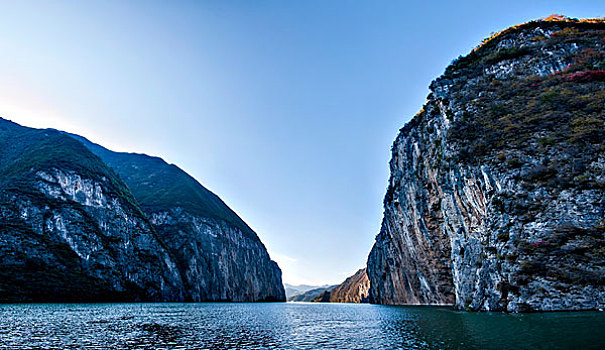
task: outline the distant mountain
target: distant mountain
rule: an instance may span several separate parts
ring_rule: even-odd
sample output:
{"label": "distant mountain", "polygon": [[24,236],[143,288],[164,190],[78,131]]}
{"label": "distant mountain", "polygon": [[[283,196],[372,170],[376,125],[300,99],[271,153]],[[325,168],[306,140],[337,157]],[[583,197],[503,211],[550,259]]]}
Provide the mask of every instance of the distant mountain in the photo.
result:
{"label": "distant mountain", "polygon": [[293,285],[285,283],[284,285],[285,287],[286,298],[288,299],[293,296],[297,295],[302,294],[310,290],[320,288],[325,288],[330,286],[328,285],[317,286],[309,285]]}
{"label": "distant mountain", "polygon": [[328,302],[351,303],[368,303],[370,284],[366,271],[366,267],[358,270],[355,274],[349,277],[341,284],[323,292],[311,301],[318,302]]}
{"label": "distant mountain", "polygon": [[271,260],[265,248],[253,231],[215,195],[177,167],[166,163],[159,158],[138,154],[112,152],[81,137],[47,129],[41,130],[23,127],[0,118],[0,301],[244,301],[285,300],[279,267]]}
{"label": "distant mountain", "polygon": [[329,285],[308,290],[300,294],[294,295],[288,298],[288,301],[301,302],[310,302],[312,301],[324,292],[331,289],[335,287],[337,285]]}

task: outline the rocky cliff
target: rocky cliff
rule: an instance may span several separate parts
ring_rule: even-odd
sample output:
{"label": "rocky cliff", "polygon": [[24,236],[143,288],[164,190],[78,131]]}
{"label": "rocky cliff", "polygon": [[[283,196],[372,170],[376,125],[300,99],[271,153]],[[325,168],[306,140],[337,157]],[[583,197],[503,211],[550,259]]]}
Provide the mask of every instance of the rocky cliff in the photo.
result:
{"label": "rocky cliff", "polygon": [[132,191],[143,211],[149,218],[158,235],[175,258],[186,288],[185,299],[195,301],[269,301],[274,300],[285,301],[285,294],[281,280],[281,271],[275,262],[271,260],[264,246],[254,231],[217,196],[176,166],[167,163],[159,158],[140,154],[113,152],[78,136],[72,135],[97,155],[121,177]]}
{"label": "rocky cliff", "polygon": [[[201,300],[241,301],[284,300],[281,273],[254,232],[217,197],[175,166],[169,166],[160,159],[141,155],[123,155],[152,162],[182,176],[170,177],[147,168],[137,184],[124,182],[133,178],[124,176],[84,145],[84,141],[54,130],[40,130],[23,127],[0,118],[0,301],[174,301]],[[183,198],[178,196],[186,189],[191,193],[206,191],[207,196]],[[141,188],[149,188],[148,197],[141,196]],[[191,207],[206,208],[195,211],[185,208],[184,201]],[[124,163],[134,169],[141,164]]]}
{"label": "rocky cliff", "polygon": [[70,301],[183,300],[183,285],[181,276],[171,255],[156,235],[149,221],[142,212],[125,184],[99,159],[78,142],[53,130],[39,130],[22,127],[0,118],[0,301]]}
{"label": "rocky cliff", "polygon": [[355,303],[368,303],[370,284],[367,274],[366,268],[362,268],[353,275],[349,277],[341,284],[331,289],[324,292],[312,301],[319,302]]}
{"label": "rocky cliff", "polygon": [[576,20],[555,17],[512,27],[487,39],[471,53],[454,61],[431,86],[431,92],[423,109],[401,129],[392,147],[391,174],[384,202],[384,219],[367,263],[368,275],[371,282],[370,302],[386,304],[453,304],[458,308],[477,310],[531,311],[536,310],[579,310],[603,307],[605,302],[605,24],[603,20]]}

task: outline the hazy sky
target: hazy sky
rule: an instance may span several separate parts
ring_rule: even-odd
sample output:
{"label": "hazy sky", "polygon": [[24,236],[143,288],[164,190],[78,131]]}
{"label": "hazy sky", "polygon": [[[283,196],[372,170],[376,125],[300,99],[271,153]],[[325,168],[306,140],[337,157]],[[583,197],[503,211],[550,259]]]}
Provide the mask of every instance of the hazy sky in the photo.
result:
{"label": "hazy sky", "polygon": [[605,1],[412,1],[139,1],[0,1],[0,116],[32,127],[51,127],[77,133],[114,150],[141,152],[160,156],[184,169],[217,194],[255,230],[282,269],[285,283],[338,283],[364,264],[380,226],[383,198],[389,174],[390,147],[400,127],[422,107],[430,84],[458,54],[465,54],[489,34],[515,24],[559,12],[575,18],[605,16]]}

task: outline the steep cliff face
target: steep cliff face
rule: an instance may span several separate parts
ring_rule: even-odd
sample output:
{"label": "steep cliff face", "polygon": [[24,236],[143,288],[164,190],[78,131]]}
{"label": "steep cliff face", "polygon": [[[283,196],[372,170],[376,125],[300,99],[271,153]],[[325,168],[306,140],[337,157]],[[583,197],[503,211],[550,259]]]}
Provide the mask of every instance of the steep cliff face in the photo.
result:
{"label": "steep cliff face", "polygon": [[423,109],[401,130],[392,147],[391,174],[385,200],[382,226],[368,260],[371,302],[387,304],[454,304],[459,308],[478,310],[530,311],[535,310],[576,310],[603,307],[605,300],[605,112],[605,23],[601,20],[584,21],[555,19],[532,22],[511,28],[487,40],[470,54],[453,62],[442,76],[431,84],[431,92]]}
{"label": "steep cliff face", "polygon": [[177,167],[157,158],[143,155],[114,153],[80,138],[52,130],[30,129],[0,118],[0,301],[285,301],[280,270],[254,232],[215,195]]}
{"label": "steep cliff face", "polygon": [[275,262],[271,260],[263,244],[255,237],[247,235],[238,228],[223,221],[190,214],[179,206],[165,211],[149,212],[153,224],[162,239],[177,258],[177,263],[183,274],[188,293],[187,298],[194,301],[285,301],[285,294],[281,279],[281,271]]}
{"label": "steep cliff face", "polygon": [[152,226],[143,214],[126,186],[101,160],[76,141],[55,131],[31,129],[0,119],[0,301],[59,301],[182,300],[183,285],[180,274],[172,257],[157,238]]}
{"label": "steep cliff face", "polygon": [[139,154],[112,152],[83,138],[74,136],[110,166],[128,185],[145,214],[149,217],[159,237],[174,257],[185,286],[185,299],[193,301],[285,301],[285,294],[281,279],[281,271],[275,262],[271,260],[264,246],[256,234],[218,197],[176,166],[168,164],[160,158]]}
{"label": "steep cliff face", "polygon": [[366,268],[364,268],[359,270],[353,275],[349,277],[341,284],[323,293],[312,301],[319,302],[353,303],[367,303],[369,295],[370,283],[367,275]]}

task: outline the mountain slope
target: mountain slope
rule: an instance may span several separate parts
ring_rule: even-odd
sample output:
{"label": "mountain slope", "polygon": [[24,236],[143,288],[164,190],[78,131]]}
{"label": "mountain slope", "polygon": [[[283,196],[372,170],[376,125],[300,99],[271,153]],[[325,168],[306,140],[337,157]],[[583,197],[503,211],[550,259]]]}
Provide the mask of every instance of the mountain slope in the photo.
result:
{"label": "mountain slope", "polygon": [[82,143],[114,170],[127,184],[141,206],[153,211],[173,206],[182,208],[194,215],[211,218],[224,221],[237,228],[247,235],[256,237],[255,233],[217,196],[199,183],[195,179],[173,164],[169,164],[160,158],[142,154],[118,152],[113,152],[78,135],[68,134]]}
{"label": "mountain slope", "polygon": [[402,128],[392,147],[391,175],[384,203],[384,216],[381,229],[367,262],[371,302],[386,304],[452,304],[464,309],[518,311],[595,309],[605,305],[605,212],[605,112],[605,22],[601,20],[570,20],[555,17],[549,20],[536,21],[510,28],[490,38],[468,55],[453,62],[441,77],[431,84],[431,92],[421,112]]}
{"label": "mountain slope", "polygon": [[312,301],[319,302],[355,303],[367,303],[368,301],[370,285],[366,271],[366,267],[358,270],[355,274],[347,278],[344,282],[330,290],[324,292]]}
{"label": "mountain slope", "polygon": [[113,169],[125,182],[132,191],[141,208],[150,219],[159,236],[176,259],[177,265],[183,276],[186,292],[185,296],[187,300],[198,301],[268,301],[272,300],[285,301],[285,295],[281,279],[281,272],[276,263],[271,260],[263,244],[254,232],[217,196],[205,188],[192,177],[176,166],[168,163],[159,158],[140,154],[113,152],[76,135],[70,135],[81,142]]}
{"label": "mountain slope", "polygon": [[56,131],[26,128],[0,118],[0,258],[0,301],[91,301],[146,300],[153,301],[182,299],[182,281],[173,258],[158,239],[150,223],[136,203],[128,188],[110,168],[78,142]]}

